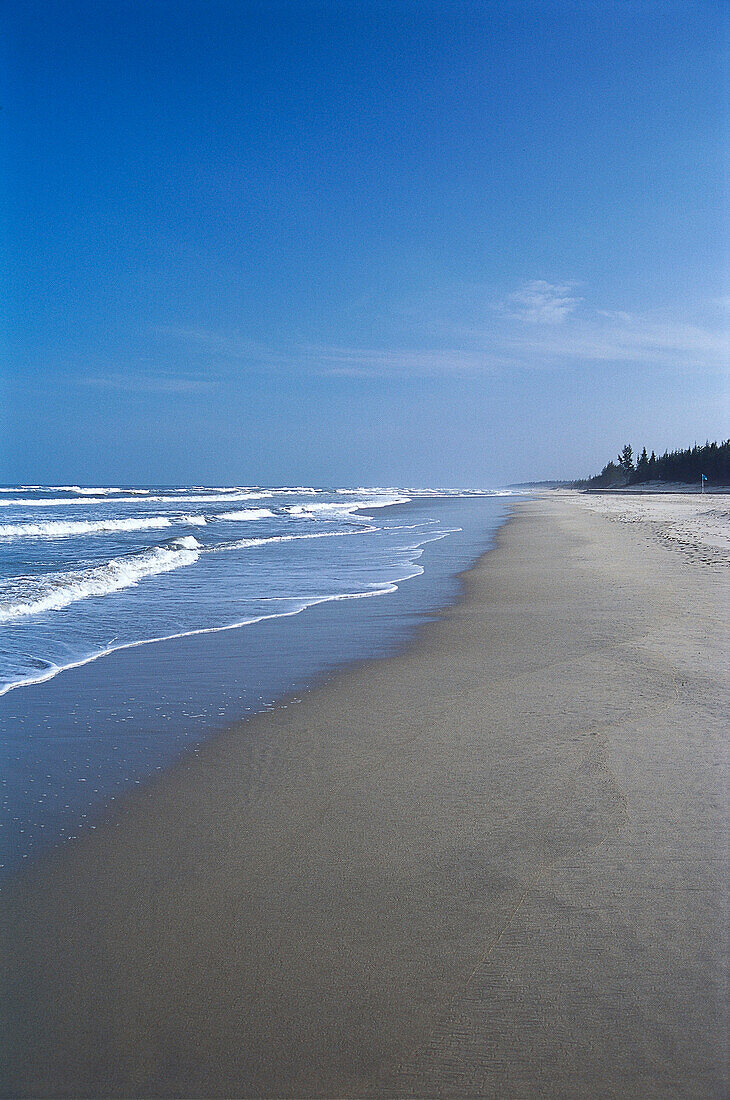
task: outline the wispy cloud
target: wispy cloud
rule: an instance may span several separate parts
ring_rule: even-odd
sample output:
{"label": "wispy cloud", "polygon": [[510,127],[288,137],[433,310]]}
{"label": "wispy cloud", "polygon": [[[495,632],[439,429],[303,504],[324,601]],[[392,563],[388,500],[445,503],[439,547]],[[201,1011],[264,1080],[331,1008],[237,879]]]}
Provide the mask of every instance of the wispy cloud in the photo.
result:
{"label": "wispy cloud", "polygon": [[307,373],[347,377],[413,376],[446,373],[482,371],[508,365],[508,360],[477,346],[410,347],[405,346],[384,348],[340,345],[299,341],[275,347],[247,339],[241,334],[195,329],[167,329],[165,334],[194,348],[196,356],[206,348],[219,364],[223,362],[245,369],[284,369],[303,370]]}
{"label": "wispy cloud", "polygon": [[318,372],[352,377],[409,376],[467,373],[494,371],[510,364],[508,359],[488,349],[462,347],[377,349],[358,347],[335,347],[312,345],[301,350],[300,356]]}
{"label": "wispy cloud", "polygon": [[[484,295],[480,322],[475,321],[474,292],[468,307],[473,324],[460,324],[451,301],[446,315],[439,317],[436,303],[429,303],[428,323],[420,324],[416,316],[409,316],[406,328],[425,337],[422,344],[403,339],[381,347],[295,341],[274,346],[248,340],[240,333],[188,329],[164,329],[164,337],[183,344],[197,361],[206,356],[221,370],[287,370],[351,378],[404,377],[510,372],[519,369],[556,369],[581,363],[641,364],[674,369],[726,370],[728,357],[728,331],[715,316],[711,323],[700,324],[676,315],[642,314],[600,308],[574,292],[578,282],[549,283],[530,279],[490,308]],[[202,382],[186,378],[167,382],[157,379],[159,388],[198,388]]]}
{"label": "wispy cloud", "polygon": [[209,389],[214,381],[207,375],[195,375],[163,373],[157,374],[145,374],[114,372],[107,375],[99,375],[83,376],[75,379],[80,385],[132,393],[184,394],[198,392]]}
{"label": "wispy cloud", "polygon": [[513,292],[503,301],[495,305],[496,309],[513,319],[532,324],[561,324],[576,310],[582,299],[573,295],[577,283],[554,284],[541,280],[530,280]]}
{"label": "wispy cloud", "polygon": [[[511,334],[505,338],[515,352],[527,359],[533,358],[538,362],[581,361],[652,364],[658,366],[714,369],[727,367],[729,345],[727,332],[681,321],[620,312],[594,311],[575,319],[558,330],[543,331],[536,334]],[[489,343],[490,334],[485,333],[482,337]]]}

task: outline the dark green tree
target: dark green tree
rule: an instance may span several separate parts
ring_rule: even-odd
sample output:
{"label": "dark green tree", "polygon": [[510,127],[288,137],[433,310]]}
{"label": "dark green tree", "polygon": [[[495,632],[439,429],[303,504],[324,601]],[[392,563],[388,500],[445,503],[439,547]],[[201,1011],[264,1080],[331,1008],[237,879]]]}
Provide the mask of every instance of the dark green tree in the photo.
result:
{"label": "dark green tree", "polygon": [[653,481],[657,479],[657,462],[655,452],[652,451],[648,464],[648,480]]}
{"label": "dark green tree", "polygon": [[647,453],[646,447],[644,447],[640,456],[636,464],[636,469],[634,477],[634,481],[638,483],[642,483],[649,480],[649,459]]}
{"label": "dark green tree", "polygon": [[720,442],[706,442],[704,446],[695,445],[685,450],[667,451],[658,457],[653,450],[648,460],[644,448],[634,469],[632,447],[626,444],[618,458],[618,464],[609,461],[600,474],[582,483],[591,488],[617,488],[630,483],[652,481],[698,484],[702,474],[706,474],[708,486],[730,486],[730,439]]}
{"label": "dark green tree", "polygon": [[618,456],[618,463],[623,472],[628,483],[634,471],[633,458],[633,451],[631,445],[626,444]]}

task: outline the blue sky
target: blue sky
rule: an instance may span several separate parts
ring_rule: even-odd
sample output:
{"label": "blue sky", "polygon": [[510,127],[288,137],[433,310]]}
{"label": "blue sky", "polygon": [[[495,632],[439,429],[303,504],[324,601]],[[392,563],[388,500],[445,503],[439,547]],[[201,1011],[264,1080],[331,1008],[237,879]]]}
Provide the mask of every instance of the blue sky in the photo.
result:
{"label": "blue sky", "polygon": [[27,0],[4,8],[1,99],[3,276],[0,482],[496,485],[520,479],[595,473],[626,440],[661,450],[727,435],[728,238],[722,186],[722,150],[727,137],[723,64],[728,9],[722,2],[402,2],[239,2]]}

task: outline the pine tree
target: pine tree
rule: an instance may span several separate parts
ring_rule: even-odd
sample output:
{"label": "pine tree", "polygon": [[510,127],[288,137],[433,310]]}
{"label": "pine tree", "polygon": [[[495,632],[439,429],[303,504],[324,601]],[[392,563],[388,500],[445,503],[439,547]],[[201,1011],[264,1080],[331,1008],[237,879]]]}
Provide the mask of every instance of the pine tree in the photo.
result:
{"label": "pine tree", "polygon": [[655,453],[653,450],[648,463],[648,480],[653,481],[657,479],[657,462]]}
{"label": "pine tree", "polygon": [[613,488],[632,483],[652,481],[669,482],[675,481],[696,484],[702,473],[706,475],[709,485],[730,485],[730,439],[717,443],[706,442],[704,446],[695,445],[684,450],[666,451],[658,457],[653,450],[649,459],[644,446],[635,468],[633,461],[633,452],[630,445],[626,445],[618,457],[618,464],[609,461],[600,474],[588,480],[585,484],[598,488]]}
{"label": "pine tree", "polygon": [[627,444],[623,448],[622,452],[618,456],[618,462],[625,476],[627,485],[634,470],[633,461],[633,451],[631,445]]}
{"label": "pine tree", "polygon": [[646,447],[644,447],[636,465],[636,470],[634,480],[639,483],[646,482],[649,478],[649,462]]}

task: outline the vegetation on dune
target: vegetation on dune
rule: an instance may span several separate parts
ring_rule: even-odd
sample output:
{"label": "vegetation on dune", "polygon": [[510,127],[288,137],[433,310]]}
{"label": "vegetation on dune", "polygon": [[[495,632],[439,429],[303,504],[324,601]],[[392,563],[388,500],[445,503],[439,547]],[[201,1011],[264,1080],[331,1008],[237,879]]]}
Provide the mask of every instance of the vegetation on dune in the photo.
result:
{"label": "vegetation on dune", "polygon": [[635,463],[632,446],[626,444],[615,461],[610,461],[599,474],[585,481],[576,482],[577,486],[591,488],[616,488],[653,482],[699,484],[704,474],[706,486],[730,484],[730,439],[719,444],[715,442],[682,450],[668,451],[658,457],[652,450],[650,457],[645,446]]}

